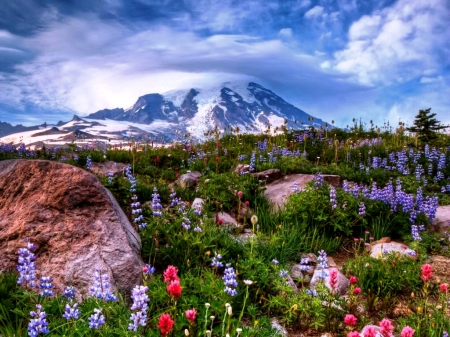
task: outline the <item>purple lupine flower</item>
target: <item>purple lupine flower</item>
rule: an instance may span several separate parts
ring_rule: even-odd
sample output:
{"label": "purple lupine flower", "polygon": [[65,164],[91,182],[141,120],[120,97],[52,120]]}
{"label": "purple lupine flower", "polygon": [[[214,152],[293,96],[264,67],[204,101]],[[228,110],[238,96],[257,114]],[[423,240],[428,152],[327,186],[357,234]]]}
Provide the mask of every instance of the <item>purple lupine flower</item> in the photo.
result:
{"label": "purple lupine flower", "polygon": [[28,324],[28,335],[31,337],[35,337],[39,335],[40,333],[45,334],[49,333],[51,331],[47,328],[49,324],[46,319],[46,314],[43,310],[42,312],[42,307],[39,303],[36,306],[37,311],[31,311],[29,316],[33,317]]}
{"label": "purple lupine flower", "polygon": [[318,296],[318,294],[316,290],[314,288],[313,290],[309,289],[305,291],[307,292],[306,293],[311,296],[316,297]]}
{"label": "purple lupine flower", "polygon": [[279,275],[281,278],[284,278],[288,276],[288,271],[286,270],[280,270]]}
{"label": "purple lupine flower", "polygon": [[319,263],[318,262],[317,268],[321,269],[321,274],[317,277],[320,279],[325,280],[325,279],[328,275],[328,273],[326,271],[329,267],[327,263],[327,261],[328,261],[326,252],[323,250],[322,250],[318,252],[319,255],[317,259]]}
{"label": "purple lupine flower", "polygon": [[191,222],[187,217],[183,217],[182,220],[182,226],[185,230],[189,230],[191,227]]}
{"label": "purple lupine flower", "polygon": [[69,300],[73,300],[75,297],[75,291],[76,291],[75,287],[71,286],[69,286],[65,288],[63,292],[63,297],[64,297]]}
{"label": "purple lupine flower", "polygon": [[337,199],[337,194],[335,189],[336,188],[332,187],[330,189],[330,202],[332,206],[332,210],[336,209],[337,207],[337,202],[336,197]]}
{"label": "purple lupine flower", "polygon": [[146,264],[142,269],[144,273],[148,276],[149,276],[154,274],[156,270],[155,267],[151,266],[150,264]]}
{"label": "purple lupine flower", "polygon": [[106,275],[102,275],[99,269],[96,269],[94,279],[94,284],[91,288],[90,286],[91,297],[94,297],[103,299],[106,301],[116,301],[118,300],[116,296],[112,293],[110,288],[109,277]]}
{"label": "purple lupine flower", "polygon": [[300,270],[303,271],[310,271],[310,265],[309,267],[310,259],[308,258],[302,258],[300,262]]}
{"label": "purple lupine flower", "polygon": [[157,193],[157,189],[158,188],[154,187],[152,197],[152,205],[153,215],[156,216],[161,217],[162,215],[162,210],[161,212],[162,207],[159,194]]}
{"label": "purple lupine flower", "polygon": [[89,172],[92,168],[92,163],[90,155],[88,155],[86,159],[86,167],[88,171],[89,169]]}
{"label": "purple lupine flower", "polygon": [[72,307],[68,304],[66,304],[65,309],[65,311],[62,317],[68,319],[66,320],[74,319],[74,320],[78,319],[81,313],[79,309],[78,308],[78,303],[74,303]]}
{"label": "purple lupine flower", "polygon": [[92,314],[89,318],[89,328],[93,329],[97,329],[104,325],[105,323],[105,319],[104,315],[100,314],[102,313],[102,309],[99,309],[95,308],[94,310],[94,314]]}
{"label": "purple lupine flower", "polygon": [[223,267],[223,263],[220,260],[222,259],[222,255],[218,254],[216,253],[218,252],[215,252],[215,255],[212,259],[211,266],[214,267]]}
{"label": "purple lupine flower", "polygon": [[133,330],[131,331],[137,332],[139,326],[146,326],[147,320],[147,315],[148,305],[149,299],[146,293],[148,291],[148,287],[144,286],[136,286],[132,291],[131,299],[133,299],[133,303],[130,310],[137,312],[132,313],[130,319],[132,321],[129,325],[128,330]]}
{"label": "purple lupine flower", "polygon": [[52,278],[48,276],[44,276],[39,279],[40,282],[39,289],[44,290],[41,292],[41,296],[54,296],[53,291],[51,290],[53,287],[52,282]]}
{"label": "purple lupine flower", "polygon": [[366,208],[364,203],[362,202],[360,202],[358,211],[358,215],[362,216],[366,214]]}
{"label": "purple lupine flower", "polygon": [[320,250],[318,253],[319,255],[317,259],[319,263],[318,264],[318,268],[323,269],[327,269],[328,267],[327,261],[328,261],[327,257],[327,253],[323,250]]}
{"label": "purple lupine flower", "polygon": [[19,277],[17,281],[18,284],[21,284],[25,282],[25,286],[35,287],[36,286],[35,282],[36,278],[35,272],[36,266],[34,261],[36,257],[32,251],[36,249],[36,246],[30,242],[27,237],[25,240],[27,244],[27,248],[20,248],[18,253],[19,255],[17,269],[19,273]]}
{"label": "purple lupine flower", "polygon": [[291,188],[292,192],[299,193],[301,192],[301,188],[300,190],[298,182],[294,182],[293,186]]}
{"label": "purple lupine flower", "polygon": [[250,159],[250,163],[249,172],[253,172],[257,169],[255,168],[256,162],[256,152],[254,151],[252,151],[252,154]]}
{"label": "purple lupine flower", "polygon": [[112,185],[114,177],[114,173],[111,171],[109,171],[108,174],[108,184],[111,185]]}
{"label": "purple lupine flower", "polygon": [[230,295],[232,296],[236,296],[237,295],[237,291],[236,289],[238,285],[237,282],[236,278],[236,274],[234,270],[234,268],[230,267],[230,264],[227,264],[227,267],[224,272],[224,276],[222,278],[224,282],[225,287],[224,291]]}
{"label": "purple lupine flower", "polygon": [[418,241],[422,240],[420,235],[419,233],[418,226],[414,225],[412,225],[411,228],[411,232],[413,240]]}
{"label": "purple lupine flower", "polygon": [[280,264],[279,263],[279,261],[275,259],[274,258],[271,262],[276,265]]}
{"label": "purple lupine flower", "polygon": [[314,183],[314,187],[317,188],[322,186],[323,184],[323,177],[321,173],[320,172],[316,174],[313,179]]}
{"label": "purple lupine flower", "polygon": [[202,231],[202,229],[198,226],[197,225],[194,229],[195,232],[201,233]]}

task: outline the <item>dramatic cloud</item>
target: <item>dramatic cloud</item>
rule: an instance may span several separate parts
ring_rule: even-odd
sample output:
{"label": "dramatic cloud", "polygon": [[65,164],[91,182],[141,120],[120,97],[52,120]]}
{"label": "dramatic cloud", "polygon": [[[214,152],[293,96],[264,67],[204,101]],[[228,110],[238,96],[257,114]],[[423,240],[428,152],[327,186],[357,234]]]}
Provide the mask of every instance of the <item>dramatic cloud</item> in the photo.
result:
{"label": "dramatic cloud", "polygon": [[405,82],[415,78],[432,69],[439,71],[450,64],[450,46],[447,41],[450,34],[450,12],[448,6],[449,2],[445,0],[421,1],[399,0],[394,6],[388,7],[369,16],[364,16],[350,27],[348,35],[349,40],[345,49],[335,53],[336,63],[335,68],[342,72],[354,75],[361,83],[371,85],[380,84],[391,84],[395,82]]}

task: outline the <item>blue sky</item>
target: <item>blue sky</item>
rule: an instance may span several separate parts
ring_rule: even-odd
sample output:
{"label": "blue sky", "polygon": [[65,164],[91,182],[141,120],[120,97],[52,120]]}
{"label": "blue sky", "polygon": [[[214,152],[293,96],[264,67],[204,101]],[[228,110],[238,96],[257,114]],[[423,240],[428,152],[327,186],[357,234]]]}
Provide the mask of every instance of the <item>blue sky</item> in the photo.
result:
{"label": "blue sky", "polygon": [[418,110],[431,107],[441,122],[450,123],[450,0],[265,0],[95,0],[2,0],[0,19],[0,121],[29,125],[68,119],[74,114],[85,115],[104,108],[130,107],[141,94],[204,86],[229,81],[254,81],[265,86],[313,116],[344,126],[356,118],[382,125],[385,120],[395,124],[400,120],[411,124]]}

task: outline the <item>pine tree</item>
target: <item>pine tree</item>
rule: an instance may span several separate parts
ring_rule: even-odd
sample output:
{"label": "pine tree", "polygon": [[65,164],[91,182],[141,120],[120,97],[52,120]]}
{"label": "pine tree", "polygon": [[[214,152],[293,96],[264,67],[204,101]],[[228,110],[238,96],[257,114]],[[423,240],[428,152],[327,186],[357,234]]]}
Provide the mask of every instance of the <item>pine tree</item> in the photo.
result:
{"label": "pine tree", "polygon": [[439,121],[434,118],[436,115],[435,113],[431,113],[431,108],[424,110],[419,110],[418,114],[415,117],[415,121],[413,122],[414,126],[407,128],[408,131],[418,133],[418,137],[420,141],[424,143],[431,142],[435,141],[438,137],[437,131],[447,128],[448,126],[441,125]]}

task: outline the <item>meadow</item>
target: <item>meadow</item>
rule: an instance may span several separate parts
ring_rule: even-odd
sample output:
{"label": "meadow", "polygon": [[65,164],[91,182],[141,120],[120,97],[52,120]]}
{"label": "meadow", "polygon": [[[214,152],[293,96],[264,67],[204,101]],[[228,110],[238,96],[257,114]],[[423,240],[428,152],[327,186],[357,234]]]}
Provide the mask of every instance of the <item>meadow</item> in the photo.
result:
{"label": "meadow", "polygon": [[[449,234],[428,231],[438,206],[450,204],[450,136],[441,133],[429,143],[406,131],[402,126],[377,128],[356,123],[353,127],[345,131],[336,128],[300,130],[271,130],[259,135],[247,134],[231,129],[225,133],[209,132],[202,143],[193,142],[188,135],[165,146],[158,146],[150,140],[112,146],[106,141],[79,144],[75,141],[65,146],[32,150],[0,143],[0,159],[41,159],[58,161],[89,170],[93,164],[111,161],[130,164],[123,175],[97,176],[103,185],[112,192],[141,237],[144,281],[134,289],[131,299],[110,291],[108,281],[100,272],[92,277],[91,295],[78,302],[75,296],[77,290],[69,286],[63,293],[53,293],[50,279],[34,274],[34,262],[39,259],[34,254],[33,237],[24,238],[24,248],[18,254],[18,269],[0,272],[0,336],[200,336],[213,337],[284,336],[280,325],[286,328],[291,336],[361,336],[444,337],[450,329],[448,279],[436,279],[428,259],[432,255],[448,256]],[[281,175],[312,174],[316,177],[303,189],[295,185],[283,209],[274,210],[264,196],[267,177],[254,178],[253,173],[279,168]],[[387,252],[376,258],[370,257],[367,247],[385,236],[411,247],[411,256]],[[342,271],[351,283],[347,295],[336,292],[338,280],[333,268],[328,268],[327,258],[336,254],[347,256]],[[316,266],[330,273],[312,289],[308,285],[309,272]],[[194,171],[202,173],[195,187],[183,186],[177,182],[182,175]],[[331,186],[323,180],[323,175],[339,175],[343,181],[342,187]],[[228,226],[218,215],[219,211],[234,215],[238,226]],[[234,172],[239,163],[249,165],[243,173]],[[300,264],[301,272],[293,276],[291,267]],[[192,208],[194,198],[201,198],[204,204]]]}

